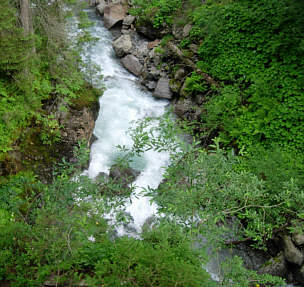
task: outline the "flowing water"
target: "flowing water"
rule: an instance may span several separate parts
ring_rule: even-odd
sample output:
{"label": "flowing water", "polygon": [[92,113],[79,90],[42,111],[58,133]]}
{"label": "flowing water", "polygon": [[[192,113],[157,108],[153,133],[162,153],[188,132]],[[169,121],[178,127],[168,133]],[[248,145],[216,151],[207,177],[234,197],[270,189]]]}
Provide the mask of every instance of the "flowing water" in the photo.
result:
{"label": "flowing water", "polygon": [[[101,82],[105,87],[105,91],[103,95],[100,99],[100,109],[94,132],[98,139],[94,142],[91,148],[90,165],[86,172],[90,178],[94,178],[101,172],[108,173],[115,160],[122,153],[115,147],[119,145],[130,148],[133,143],[131,137],[127,134],[128,129],[135,124],[132,122],[148,117],[157,117],[162,115],[165,111],[168,102],[164,100],[158,100],[152,97],[151,93],[143,90],[135,77],[128,72],[124,68],[116,57],[112,47],[113,35],[103,26],[103,22],[92,10],[88,10],[89,16],[93,22],[90,32],[92,36],[98,39],[95,43],[88,46],[83,56],[85,62],[94,64],[100,67],[104,79],[102,80],[95,77],[95,85],[100,86]],[[149,151],[145,153],[133,163],[132,168],[142,171],[134,183],[136,187],[129,204],[126,207],[126,211],[134,218],[134,228],[139,232],[145,221],[156,213],[157,209],[156,204],[150,204],[150,198],[140,195],[141,189],[149,187],[156,188],[162,180],[163,167],[167,165],[169,156],[167,153],[160,153],[153,151]],[[125,232],[120,229],[120,233]]]}
{"label": "flowing water", "polygon": [[[103,95],[100,99],[100,109],[94,132],[98,139],[93,144],[91,148],[90,162],[89,167],[85,172],[90,178],[94,178],[101,172],[108,174],[111,166],[115,163],[115,159],[121,156],[121,152],[116,148],[118,145],[130,148],[133,143],[128,131],[133,126],[135,121],[148,117],[160,117],[165,111],[169,101],[154,99],[150,93],[142,89],[136,78],[127,71],[125,69],[117,58],[112,47],[113,37],[111,33],[105,28],[99,16],[97,16],[94,10],[90,8],[87,12],[94,25],[90,29],[90,34],[98,40],[88,45],[83,55],[83,60],[88,64],[94,64],[102,70],[98,74],[95,70],[91,75],[94,83],[97,87],[105,86],[105,91]],[[164,169],[169,163],[169,154],[164,152],[160,153],[150,150],[134,161],[132,168],[142,171],[134,183],[136,187],[129,202],[126,206],[126,210],[132,217],[134,221],[133,226],[136,232],[131,234],[134,236],[140,232],[142,226],[148,218],[157,214],[157,207],[154,203],[150,204],[150,198],[141,194],[142,189],[147,187],[156,188],[162,180],[162,176]],[[220,262],[230,255],[219,254],[217,260],[213,260],[205,267],[214,280],[218,281],[220,272]],[[117,230],[119,235],[127,234],[127,230],[121,228]],[[100,76],[103,75],[103,80]]]}

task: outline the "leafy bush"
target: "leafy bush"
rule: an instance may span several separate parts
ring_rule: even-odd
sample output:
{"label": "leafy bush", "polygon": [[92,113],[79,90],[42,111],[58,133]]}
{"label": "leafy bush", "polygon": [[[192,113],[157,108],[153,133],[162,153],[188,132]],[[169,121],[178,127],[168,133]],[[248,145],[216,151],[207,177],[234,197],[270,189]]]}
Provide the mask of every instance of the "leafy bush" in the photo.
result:
{"label": "leafy bush", "polygon": [[166,25],[171,25],[173,20],[174,14],[182,5],[182,0],[151,0],[147,1],[143,0],[135,0],[134,3],[135,9],[134,7],[131,11],[134,15],[138,15],[141,19],[145,21],[152,22],[155,28],[161,28]]}
{"label": "leafy bush", "polygon": [[290,2],[286,1],[281,2],[265,0],[266,1],[210,1],[194,10],[191,16],[194,25],[189,38],[201,44],[198,52],[206,72],[224,83],[224,87],[218,91],[218,95],[212,98],[207,105],[207,125],[212,129],[218,130],[223,141],[229,144],[233,143],[241,149],[249,149],[257,144],[269,146],[274,142],[285,148],[302,151],[304,130],[301,124],[303,120],[303,69],[304,63],[303,42],[300,37],[303,33],[304,24],[299,12],[304,10],[303,2],[299,1]]}

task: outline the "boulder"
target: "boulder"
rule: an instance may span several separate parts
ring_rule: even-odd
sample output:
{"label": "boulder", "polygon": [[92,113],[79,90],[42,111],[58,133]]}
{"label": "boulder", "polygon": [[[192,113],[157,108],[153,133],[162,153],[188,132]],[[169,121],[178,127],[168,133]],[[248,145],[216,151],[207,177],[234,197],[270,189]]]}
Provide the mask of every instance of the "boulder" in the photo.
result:
{"label": "boulder", "polygon": [[157,29],[153,27],[154,26],[150,23],[141,23],[137,22],[136,25],[136,31],[140,34],[151,40],[155,40],[156,38],[160,37],[160,30]]}
{"label": "boulder", "polygon": [[189,99],[181,99],[176,103],[174,105],[174,111],[177,116],[184,120],[192,121],[196,120],[200,120],[201,109],[197,106]]}
{"label": "boulder", "polygon": [[149,81],[144,85],[151,91],[155,89],[157,84],[156,83],[155,81]]}
{"label": "boulder", "polygon": [[123,20],[123,26],[131,26],[135,20],[135,16],[129,15],[127,15]]}
{"label": "boulder", "polygon": [[119,3],[112,3],[110,4],[105,6],[104,11],[104,24],[107,29],[109,29],[119,22],[122,22],[126,15],[127,10],[127,6],[123,4]]}
{"label": "boulder", "polygon": [[294,243],[298,246],[303,245],[304,243],[304,234],[302,234],[296,233],[298,234],[294,234],[292,238]]}
{"label": "boulder", "polygon": [[109,177],[115,182],[119,184],[124,188],[128,188],[128,185],[135,181],[135,180],[138,176],[140,173],[140,171],[135,170],[128,166],[123,166],[116,164],[112,166],[111,165]]}
{"label": "boulder", "polygon": [[143,60],[149,55],[149,51],[147,46],[148,42],[143,42],[141,43],[140,43],[136,50],[134,54],[137,58],[139,58]]}
{"label": "boulder", "polygon": [[192,25],[190,24],[188,24],[184,26],[183,31],[182,33],[183,37],[188,37],[192,28]]}
{"label": "boulder", "polygon": [[161,71],[156,68],[155,66],[151,66],[148,72],[148,78],[154,80],[158,80],[161,76]]}
{"label": "boulder", "polygon": [[158,80],[157,85],[153,94],[153,96],[157,98],[168,99],[172,99],[172,93],[170,89],[169,83],[169,79],[164,77],[163,77]]}
{"label": "boulder", "polygon": [[122,57],[126,54],[127,54],[131,51],[132,47],[132,45],[131,36],[127,34],[123,34],[125,35],[122,35],[117,39],[113,42],[113,47],[118,57]]}
{"label": "boulder", "polygon": [[287,264],[284,257],[283,253],[279,253],[276,257],[272,258],[269,260],[260,268],[259,273],[266,274],[266,273],[272,275],[272,276],[276,276],[285,277],[287,274],[288,273]]}
{"label": "boulder", "polygon": [[143,69],[143,65],[139,62],[138,57],[137,59],[134,55],[128,54],[130,55],[125,56],[121,61],[124,67],[133,74],[137,76],[139,76],[141,73]]}
{"label": "boulder", "polygon": [[179,69],[175,72],[174,79],[178,80],[182,80],[185,75],[185,70],[182,68]]}
{"label": "boulder", "polygon": [[300,250],[296,247],[289,236],[283,236],[282,240],[284,253],[285,259],[289,262],[296,265],[301,266],[303,262],[304,258],[304,256]]}
{"label": "boulder", "polygon": [[100,0],[98,6],[97,4],[96,9],[101,16],[105,15],[104,14],[104,10],[107,4],[106,3],[104,0]]}

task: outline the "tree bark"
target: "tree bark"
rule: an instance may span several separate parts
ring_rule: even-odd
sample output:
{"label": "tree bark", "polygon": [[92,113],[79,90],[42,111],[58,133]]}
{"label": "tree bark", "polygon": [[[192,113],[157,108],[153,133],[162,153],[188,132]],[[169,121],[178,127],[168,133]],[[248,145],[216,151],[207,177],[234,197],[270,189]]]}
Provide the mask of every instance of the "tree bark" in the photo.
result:
{"label": "tree bark", "polygon": [[32,31],[31,19],[30,10],[30,5],[29,0],[20,0],[20,17],[21,23],[26,35],[30,34]]}

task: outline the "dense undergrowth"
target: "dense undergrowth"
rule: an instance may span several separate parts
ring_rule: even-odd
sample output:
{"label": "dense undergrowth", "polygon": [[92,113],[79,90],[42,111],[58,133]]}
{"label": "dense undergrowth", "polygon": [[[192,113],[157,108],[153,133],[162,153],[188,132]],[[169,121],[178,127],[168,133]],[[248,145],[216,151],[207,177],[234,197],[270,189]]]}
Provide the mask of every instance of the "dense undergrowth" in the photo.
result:
{"label": "dense undergrowth", "polygon": [[[198,94],[206,96],[200,120],[196,125],[207,127],[206,133],[217,135],[208,152],[200,147],[201,134],[195,134],[192,145],[179,142],[176,135],[185,133],[167,118],[161,120],[159,127],[149,132],[145,121],[140,123],[134,133],[134,152],[139,153],[147,149],[169,149],[172,155],[172,162],[159,189],[148,191],[168,218],[164,218],[152,228],[145,227],[140,239],[115,236],[115,226],[111,226],[104,217],[111,209],[121,206],[126,197],[119,197],[107,192],[109,183],[99,184],[79,175],[77,167],[65,164],[54,175],[52,184],[45,185],[30,171],[0,179],[0,281],[9,281],[12,286],[39,286],[48,280],[59,286],[77,284],[84,280],[90,286],[259,286],[282,286],[282,280],[244,269],[238,257],[224,264],[221,282],[214,283],[202,267],[208,260],[197,239],[207,234],[214,247],[229,245],[229,225],[232,221],[238,227],[237,240],[243,240],[258,248],[265,249],[269,241],[280,233],[303,232],[304,205],[303,148],[303,41],[300,37],[303,33],[302,2],[266,0],[260,1],[213,0],[201,1],[162,0],[144,1],[136,0],[134,11],[145,21],[149,21],[158,29],[175,24],[182,26],[189,22],[193,25],[189,35],[177,43],[185,54],[195,57],[198,69],[208,74],[219,83],[219,87],[210,87],[199,73],[189,71],[185,97],[193,98]],[[57,142],[60,128],[55,118],[43,109],[47,101],[63,101],[80,108],[92,100],[85,92],[87,85],[75,66],[80,68],[79,55],[69,48],[58,28],[59,23],[64,23],[64,15],[54,23],[43,15],[59,13],[58,7],[40,1],[40,8],[48,13],[33,15],[34,35],[25,35],[18,21],[18,4],[5,0],[0,3],[0,160],[12,149],[25,128],[38,127],[42,143],[46,145]],[[192,43],[199,46],[196,56],[188,50]],[[79,42],[88,40],[88,35],[84,33]],[[121,221],[127,221],[127,217],[121,216]],[[80,157],[78,169],[82,161]]]}
{"label": "dense undergrowth", "polygon": [[[187,98],[193,101],[194,109],[199,109],[201,113],[197,121],[190,124],[195,127],[196,142],[193,149],[182,153],[167,171],[166,180],[160,189],[150,192],[164,211],[187,219],[199,217],[202,222],[211,228],[220,223],[228,223],[232,219],[239,223],[241,239],[256,247],[266,249],[267,243],[281,234],[303,233],[303,136],[303,107],[304,59],[303,40],[304,24],[303,19],[304,5],[302,1],[278,1],[274,0],[252,1],[225,0],[187,1],[166,1],[166,5],[162,6],[163,0],[147,1],[143,2],[135,0],[133,12],[143,22],[150,22],[155,28],[174,33],[178,28],[182,31],[186,24],[191,24],[189,35],[185,37],[165,36],[183,51],[184,57],[190,59],[195,63],[197,70],[186,66],[185,62],[171,61],[167,70],[171,71],[173,79],[175,71],[182,67],[187,71],[182,92],[178,96],[181,101]],[[213,146],[216,150],[211,157],[208,152],[197,147],[206,142],[206,138],[214,142]],[[163,56],[166,49],[166,40],[162,44]],[[201,98],[201,106],[196,101]]]}
{"label": "dense undergrowth", "polygon": [[85,81],[84,76],[80,71],[83,64],[80,60],[79,52],[67,42],[67,34],[64,27],[69,13],[64,13],[61,6],[74,1],[57,1],[51,5],[44,1],[29,1],[31,13],[28,19],[30,31],[26,31],[20,23],[19,16],[22,12],[17,1],[11,1],[3,0],[0,5],[0,97],[0,161],[7,160],[8,152],[25,145],[19,140],[34,132],[40,139],[41,145],[49,146],[59,141],[61,127],[52,108],[58,106],[61,112],[66,111],[68,105],[77,107],[81,105],[89,105],[91,100],[96,101],[97,94]]}
{"label": "dense undergrowth", "polygon": [[[133,11],[141,20],[149,21],[156,27],[170,27],[176,25],[182,28],[189,22],[192,26],[189,36],[174,41],[183,50],[185,57],[190,56],[196,60],[197,71],[190,72],[185,81],[185,88],[181,96],[194,99],[198,95],[204,98],[199,122],[195,124],[202,133],[197,134],[198,139],[212,136],[216,143],[228,150],[232,149],[236,153],[242,155],[242,163],[237,169],[252,173],[265,183],[264,192],[274,204],[285,187],[286,182],[293,181],[298,185],[299,193],[303,188],[303,125],[303,106],[304,60],[303,39],[304,23],[300,13],[304,11],[303,1],[231,1],[220,0],[194,1],[166,1],[168,9],[162,10],[162,0],[156,1],[133,1],[136,7]],[[288,221],[296,215],[280,205],[276,210],[282,208],[284,222]],[[198,71],[207,73],[219,85],[211,86]],[[197,47],[196,55],[191,48],[193,44]],[[159,15],[163,15],[161,25],[159,23]],[[139,11],[151,11],[146,14]],[[170,67],[174,71],[176,67]]]}

